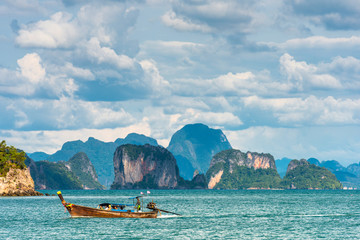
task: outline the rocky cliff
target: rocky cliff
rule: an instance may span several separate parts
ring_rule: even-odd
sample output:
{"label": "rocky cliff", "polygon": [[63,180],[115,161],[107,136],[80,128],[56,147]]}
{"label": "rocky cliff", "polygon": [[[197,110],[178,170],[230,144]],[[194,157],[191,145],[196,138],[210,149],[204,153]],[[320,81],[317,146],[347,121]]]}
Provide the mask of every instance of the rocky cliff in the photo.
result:
{"label": "rocky cliff", "polygon": [[272,155],[268,154],[248,152],[244,153],[238,150],[230,149],[221,152],[217,154],[212,158],[208,172],[206,174],[209,189],[216,188],[234,189],[245,188],[274,188],[278,187],[281,179],[276,170],[275,160]]}
{"label": "rocky cliff", "polygon": [[298,160],[294,159],[293,161],[292,159],[288,165],[288,167],[286,173],[287,174],[294,169],[299,166],[307,166],[311,163],[308,162],[304,159]]}
{"label": "rocky cliff", "polygon": [[5,177],[0,177],[0,196],[31,196],[44,195],[34,190],[34,182],[31,176],[28,168],[24,169],[17,169],[11,168],[7,173]]}
{"label": "rocky cliff", "polygon": [[115,179],[110,189],[121,189],[144,188],[162,188],[169,189],[177,187],[179,178],[179,171],[175,159],[171,153],[163,147],[158,146],[154,146],[147,144],[142,146],[127,144],[118,147],[115,151],[113,161],[114,165]]}
{"label": "rocky cliff", "polygon": [[181,176],[188,180],[192,179],[193,173],[196,168],[201,173],[206,173],[209,168],[211,158],[217,153],[227,149],[231,149],[231,146],[223,132],[219,129],[212,129],[203,124],[190,124],[185,126],[173,135],[167,149],[175,156],[180,172]]}
{"label": "rocky cliff", "polygon": [[25,162],[27,155],[22,151],[17,149],[13,146],[8,146],[4,140],[0,142],[0,196],[23,196],[44,195],[34,190],[34,182],[26,165]]}
{"label": "rocky cliff", "polygon": [[[113,157],[115,149],[120,145],[129,143],[133,144],[142,145],[148,143],[154,145],[158,145],[156,140],[146,136],[140,134],[132,133],[127,135],[125,139],[119,138],[114,142],[103,142],[92,137],[91,137],[85,142],[79,141],[71,141],[64,143],[61,149],[55,153],[51,155],[47,155],[43,153],[39,152],[34,153],[29,155],[30,157],[34,156],[35,160],[47,160],[51,162],[67,161],[78,152],[84,152],[90,158],[95,169],[97,173],[99,182],[104,186],[108,186],[112,183],[114,178]],[[48,157],[45,159],[46,155]]]}

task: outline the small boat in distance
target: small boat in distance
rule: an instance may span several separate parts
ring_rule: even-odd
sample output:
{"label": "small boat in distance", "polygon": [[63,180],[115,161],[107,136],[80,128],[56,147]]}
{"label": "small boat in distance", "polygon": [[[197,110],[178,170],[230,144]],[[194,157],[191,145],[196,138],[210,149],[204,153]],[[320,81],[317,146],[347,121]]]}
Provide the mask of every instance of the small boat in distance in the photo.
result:
{"label": "small boat in distance", "polygon": [[[148,203],[146,208],[150,209],[150,211],[142,211],[143,207],[143,203],[142,196],[133,197],[133,204],[119,204],[103,203],[98,205],[98,208],[94,208],[90,207],[82,206],[66,202],[63,197],[59,190],[57,193],[63,205],[67,210],[70,213],[71,217],[88,217],[111,218],[156,218],[161,215],[160,211],[166,212],[178,215],[178,214],[156,208],[156,203],[152,202]],[[131,207],[131,209],[126,209],[126,207]]]}

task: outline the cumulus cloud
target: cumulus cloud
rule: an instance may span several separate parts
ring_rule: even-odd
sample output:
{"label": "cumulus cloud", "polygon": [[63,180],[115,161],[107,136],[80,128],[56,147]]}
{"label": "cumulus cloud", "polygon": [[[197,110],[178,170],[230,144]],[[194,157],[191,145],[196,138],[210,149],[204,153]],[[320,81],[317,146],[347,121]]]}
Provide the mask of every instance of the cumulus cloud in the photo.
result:
{"label": "cumulus cloud", "polygon": [[300,98],[290,98],[266,99],[255,96],[243,98],[244,107],[249,108],[256,108],[268,111],[277,119],[279,123],[292,126],[299,126],[306,125],[304,126],[321,125],[333,125],[360,124],[360,116],[359,112],[360,106],[360,99],[337,99],[333,97],[319,98],[314,96],[310,96],[304,99]]}
{"label": "cumulus cloud", "polygon": [[65,74],[68,76],[86,80],[91,80],[89,81],[95,80],[95,76],[90,69],[83,68],[75,66],[70,62],[65,62],[64,66],[60,66],[54,65],[51,66],[50,71],[52,71],[56,73],[60,73],[60,72]]}
{"label": "cumulus cloud", "polygon": [[309,48],[326,49],[334,49],[332,48],[341,49],[352,49],[360,46],[360,37],[356,36],[346,37],[337,37],[333,38],[322,36],[312,36],[305,38],[297,38],[288,40],[283,43],[277,44],[273,43],[269,43],[269,46],[273,47],[277,47],[285,49],[305,49]]}
{"label": "cumulus cloud", "polygon": [[[130,113],[119,103],[115,103],[111,104],[106,102],[88,102],[71,98],[72,97],[61,97],[60,99],[54,100],[50,99],[46,100],[18,99],[1,98],[0,111],[7,114],[7,119],[2,119],[5,121],[10,121],[11,123],[10,129],[13,128],[26,130],[31,129],[42,129],[46,130],[61,129],[61,130],[68,129],[97,128],[109,128],[124,127],[138,122],[134,116]],[[3,125],[8,123],[1,120],[0,123]]]}
{"label": "cumulus cloud", "polygon": [[19,31],[18,30],[18,35],[15,40],[17,44],[23,47],[32,47],[55,48],[67,48],[73,46],[79,39],[80,28],[72,21],[72,17],[69,13],[59,12],[51,16],[49,20],[41,21],[27,25],[23,25]]}
{"label": "cumulus cloud", "polygon": [[345,30],[352,29],[356,30],[360,29],[360,24],[358,20],[360,16],[360,8],[356,0],[345,0],[341,1],[331,0],[305,1],[307,0],[292,0],[290,1],[284,1],[284,4],[292,10],[292,12],[302,17],[308,18],[313,24],[318,25],[324,26],[327,30]]}
{"label": "cumulus cloud", "polygon": [[81,128],[86,126],[95,128],[97,127],[102,128],[112,126],[110,127],[115,127],[121,125],[125,125],[130,124],[135,121],[131,114],[127,113],[123,108],[113,107],[106,103],[96,102],[88,102],[74,99],[70,98],[62,98],[49,103],[53,108],[52,112],[58,112],[56,119],[54,119],[54,125],[53,127],[62,129],[71,128]]}
{"label": "cumulus cloud", "polygon": [[184,31],[198,31],[206,33],[210,33],[212,31],[211,27],[205,24],[200,24],[202,23],[197,24],[190,21],[192,20],[188,19],[185,19],[185,18],[181,16],[177,16],[175,12],[171,11],[170,11],[161,17],[164,24],[177,30]]}
{"label": "cumulus cloud", "polygon": [[[253,19],[255,15],[254,11],[254,4],[250,1],[242,1],[241,3],[237,1],[219,1],[210,0],[206,1],[184,1],[173,1],[172,12],[168,13],[163,16],[163,20],[167,20],[166,23],[179,30],[194,30],[206,32],[222,32],[226,31],[245,32],[250,31],[254,23]],[[175,19],[172,21],[169,19]]]}
{"label": "cumulus cloud", "polygon": [[100,45],[100,41],[96,38],[91,38],[87,44],[86,46],[87,54],[91,57],[95,59],[99,64],[103,63],[107,63],[111,64],[120,69],[126,69],[133,68],[134,66],[134,60],[125,55],[121,54],[117,54],[114,50],[108,47],[102,46]]}
{"label": "cumulus cloud", "polygon": [[178,95],[189,96],[225,96],[229,97],[234,96],[247,96],[256,94],[257,95],[266,96],[276,94],[282,95],[288,92],[291,88],[288,84],[272,80],[269,76],[269,72],[265,70],[258,73],[246,72],[234,73],[230,72],[211,79],[177,79],[172,85],[173,92]]}
{"label": "cumulus cloud", "polygon": [[41,60],[40,56],[36,53],[30,53],[32,54],[27,54],[22,58],[17,61],[18,65],[19,65],[21,74],[26,78],[33,84],[37,84],[43,80],[44,80],[46,74],[45,70],[41,64]]}
{"label": "cumulus cloud", "polygon": [[[32,90],[28,95],[35,95],[47,98],[51,97],[72,96],[89,100],[104,100],[109,101],[123,99],[145,97],[152,88],[149,75],[144,75],[144,70],[135,59],[138,50],[137,42],[127,38],[137,20],[139,10],[132,6],[128,7],[122,2],[106,1],[102,3],[95,1],[82,5],[77,12],[71,14],[64,10],[56,12],[48,19],[21,25],[15,40],[20,47],[35,47],[37,51],[42,53],[42,65],[46,72],[45,80],[38,86],[31,86]],[[88,80],[92,82],[87,84],[84,80]],[[44,93],[45,89],[50,91]]]}
{"label": "cumulus cloud", "polygon": [[352,56],[344,57],[336,56],[338,57],[333,58],[331,62],[324,62],[320,64],[319,63],[319,68],[321,71],[330,73],[335,76],[339,79],[341,79],[342,85],[347,89],[357,91],[360,89],[360,60]]}
{"label": "cumulus cloud", "polygon": [[38,96],[42,98],[58,98],[62,96],[73,96],[78,89],[78,85],[75,83],[74,79],[63,73],[60,69],[69,68],[75,71],[76,69],[79,73],[79,70],[73,66],[59,67],[57,72],[52,69],[49,74],[47,71],[47,66],[43,65],[41,57],[36,53],[30,53],[17,60],[19,68],[15,71],[4,69],[0,69],[1,74],[0,79],[0,92],[6,95],[15,95],[19,97],[27,97]]}
{"label": "cumulus cloud", "polygon": [[179,121],[184,124],[191,123],[202,122],[200,123],[208,124],[214,126],[225,126],[223,125],[232,126],[238,126],[243,124],[243,122],[236,116],[233,113],[229,112],[205,112],[199,111],[195,109],[190,108],[185,111],[177,121]]}
{"label": "cumulus cloud", "polygon": [[169,96],[169,89],[170,85],[169,82],[162,77],[157,67],[155,62],[151,60],[144,60],[139,63],[144,71],[145,75],[145,81],[148,81],[149,86],[151,86],[154,92],[158,93],[153,95],[155,96],[153,97],[160,97]]}
{"label": "cumulus cloud", "polygon": [[287,78],[294,86],[297,90],[302,91],[306,88],[318,88],[322,89],[323,88],[328,89],[337,88],[341,88],[342,86],[339,80],[329,74],[324,74],[318,73],[318,69],[315,65],[308,64],[304,61],[298,62],[292,56],[288,54],[284,54],[280,59],[281,70]]}

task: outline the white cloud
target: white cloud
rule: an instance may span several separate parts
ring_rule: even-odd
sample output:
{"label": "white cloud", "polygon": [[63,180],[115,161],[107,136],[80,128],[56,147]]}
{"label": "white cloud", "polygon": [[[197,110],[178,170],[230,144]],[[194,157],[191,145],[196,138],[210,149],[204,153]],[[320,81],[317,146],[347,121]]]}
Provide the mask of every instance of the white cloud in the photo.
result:
{"label": "white cloud", "polygon": [[49,102],[50,106],[52,107],[52,111],[57,117],[53,119],[53,126],[60,129],[73,128],[82,128],[86,126],[91,127],[96,127],[103,128],[109,126],[115,126],[132,124],[132,123],[137,121],[130,113],[126,112],[123,108],[113,107],[109,103],[93,102],[89,102],[63,97],[63,98]]}
{"label": "white cloud", "polygon": [[30,122],[26,113],[19,109],[14,107],[14,105],[10,105],[6,107],[6,110],[10,110],[14,111],[15,115],[14,113],[15,120],[16,119],[14,123],[15,128],[21,128],[29,124]]}
{"label": "white cloud", "polygon": [[111,64],[120,69],[130,69],[134,67],[134,60],[127,56],[122,54],[118,55],[114,50],[108,47],[103,47],[100,45],[100,41],[96,38],[91,38],[87,44],[86,46],[87,52],[88,55],[96,60],[99,64],[104,63],[106,63]]}
{"label": "white cloud", "polygon": [[334,49],[332,48],[340,49],[338,48],[345,49],[352,49],[360,46],[360,37],[357,36],[332,38],[324,36],[313,36],[305,38],[297,38],[288,40],[283,43],[277,44],[279,43],[265,43],[272,47],[278,47],[284,49],[306,49],[310,48],[325,49]]}
{"label": "white cloud", "polygon": [[[74,66],[72,63],[68,62],[66,62],[64,66],[57,70],[67,74],[68,76],[77,77],[82,79],[91,80],[95,80],[95,77],[91,70],[78,67]],[[51,67],[54,68],[55,68],[55,66]]]}
{"label": "white cloud", "polygon": [[360,115],[359,111],[360,107],[360,99],[336,99],[330,96],[325,98],[318,98],[314,96],[310,96],[304,99],[298,98],[265,99],[254,96],[243,98],[244,106],[247,108],[257,108],[270,111],[277,120],[282,124],[294,126],[307,126],[318,125],[322,126],[331,125],[337,125],[360,124]]}
{"label": "white cloud", "polygon": [[335,76],[339,79],[341,79],[341,82],[345,89],[356,90],[360,89],[360,60],[352,56],[344,57],[336,56],[332,61],[328,63],[324,62],[319,64],[319,70],[330,73]]}
{"label": "white cloud", "polygon": [[249,1],[241,1],[241,2],[232,0],[220,1],[206,0],[208,1],[172,1],[172,11],[167,12],[162,18],[163,22],[167,25],[181,31],[196,31],[208,33],[224,33],[230,35],[241,33],[248,33],[254,31],[255,26],[259,25],[259,20],[263,18],[257,10],[256,3]]}
{"label": "white cloud", "polygon": [[234,73],[230,72],[212,79],[178,79],[172,83],[171,87],[172,87],[174,94],[190,96],[244,96],[256,95],[265,96],[278,94],[282,95],[288,92],[291,88],[289,84],[275,81],[270,78],[267,71],[262,71],[256,74],[251,72],[244,72]]}
{"label": "white cloud", "polygon": [[149,86],[151,86],[152,90],[158,94],[154,94],[154,97],[158,98],[160,97],[169,96],[169,86],[170,86],[169,82],[164,79],[160,74],[155,62],[151,60],[144,60],[139,63],[144,71],[145,75],[145,81],[148,81]]}
{"label": "white cloud", "polygon": [[72,16],[70,14],[63,12],[58,12],[51,16],[49,20],[40,21],[32,24],[22,26],[15,40],[17,44],[23,47],[32,47],[55,48],[67,48],[72,46],[77,43],[79,39],[81,30],[72,20]]}
{"label": "white cloud", "polygon": [[42,65],[41,64],[41,60],[40,56],[36,53],[30,53],[32,54],[27,54],[22,58],[17,61],[18,65],[19,65],[21,74],[30,81],[30,83],[34,84],[38,84],[39,83],[45,79],[46,72]]}
{"label": "white cloud", "polygon": [[[29,97],[34,96],[38,94],[42,96],[42,98],[53,98],[60,97],[64,95],[69,96],[73,96],[78,89],[78,85],[75,83],[74,79],[66,75],[63,71],[64,69],[68,69],[72,75],[89,75],[88,71],[69,65],[64,67],[58,66],[54,67],[50,65],[43,65],[41,57],[36,53],[29,53],[17,61],[19,67],[16,71],[12,71],[5,69],[0,69],[0,73],[5,73],[0,79],[0,92],[16,95],[22,97],[24,96]],[[46,68],[51,68],[52,71],[48,72]]]}
{"label": "white cloud", "polygon": [[38,88],[46,83],[46,71],[41,62],[40,56],[36,53],[29,53],[22,58],[17,60],[19,68],[15,71],[9,70],[4,68],[0,69],[0,92],[7,94],[22,96],[29,96],[33,95]]}
{"label": "white cloud", "polygon": [[184,125],[190,123],[196,123],[198,122],[214,126],[222,126],[226,125],[228,126],[237,127],[243,124],[243,122],[236,116],[233,113],[229,112],[206,112],[200,111],[196,109],[190,108],[188,108],[181,116],[178,120],[180,122]]}
{"label": "white cloud", "polygon": [[192,22],[190,20],[180,16],[177,16],[175,12],[171,11],[170,11],[161,17],[164,24],[177,30],[184,31],[198,31],[206,33],[208,33],[212,31],[211,27],[205,24],[196,24]]}
{"label": "white cloud", "polygon": [[318,73],[318,69],[315,65],[308,64],[304,61],[298,62],[290,55],[286,53],[286,54],[282,55],[280,59],[281,70],[288,80],[297,90],[302,91],[307,88],[323,88],[328,89],[335,88],[341,88],[342,86],[340,82],[334,77],[329,74]]}
{"label": "white cloud", "polygon": [[322,64],[322,67],[326,69],[325,70],[337,72],[343,72],[360,73],[360,60],[356,58],[351,56],[345,57],[337,56],[328,64]]}

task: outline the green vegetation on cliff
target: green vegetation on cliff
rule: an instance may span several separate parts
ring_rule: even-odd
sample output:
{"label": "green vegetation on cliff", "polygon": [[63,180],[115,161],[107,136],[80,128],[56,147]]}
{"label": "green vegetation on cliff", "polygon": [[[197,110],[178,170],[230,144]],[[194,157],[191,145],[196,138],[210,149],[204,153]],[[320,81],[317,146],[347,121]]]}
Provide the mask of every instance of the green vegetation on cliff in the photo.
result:
{"label": "green vegetation on cliff", "polygon": [[57,163],[45,161],[39,161],[35,163],[40,175],[33,177],[42,179],[39,181],[35,181],[35,188],[39,189],[43,189],[42,185],[48,186],[45,188],[48,189],[83,189],[82,184],[77,176],[72,172],[68,170],[68,169],[63,163],[59,162]]}
{"label": "green vegetation on cliff", "polygon": [[[148,144],[144,145],[124,144],[125,145],[121,145],[126,149],[126,152],[130,159],[136,159],[141,155],[143,155],[144,159],[148,157],[150,157],[154,159],[167,159],[172,157],[172,155],[169,151],[165,151],[159,150],[162,148],[153,148]],[[143,147],[147,145],[148,147]]]}
{"label": "green vegetation on cliff", "polygon": [[270,154],[256,153],[247,152],[246,154],[238,150],[232,149],[218,153],[214,156],[211,162],[211,166],[206,175],[209,188],[232,189],[246,189],[250,188],[265,189],[281,188],[288,189],[342,189],[342,185],[333,173],[323,167],[319,167],[313,164],[309,164],[305,159],[299,160],[291,160],[288,165],[287,171],[285,176],[282,180],[277,172],[273,158]]}
{"label": "green vegetation on cliff", "polygon": [[280,186],[281,179],[276,170],[275,162],[273,156],[270,154],[250,152],[244,153],[239,150],[233,149],[225,150],[215,155],[212,160],[210,168],[206,174],[207,182],[210,182],[212,178],[216,178],[217,174],[222,171],[221,177],[215,185],[210,186],[210,188],[231,189],[242,189],[255,188],[260,189],[279,188]]}
{"label": "green vegetation on cliff", "polygon": [[7,146],[5,141],[3,139],[0,144],[0,177],[5,177],[10,168],[22,169],[26,168],[25,161],[26,157],[25,156],[25,152],[21,151],[18,151],[15,147],[11,146]]}
{"label": "green vegetation on cliff", "polygon": [[78,177],[80,181],[83,185],[85,189],[104,189],[104,185],[103,187],[98,181],[98,177],[96,173],[95,169],[90,160],[86,154],[82,152],[75,154],[70,160],[65,163],[65,165],[70,167],[71,171]]}
{"label": "green vegetation on cliff", "polygon": [[246,189],[250,188],[265,189],[280,188],[281,179],[279,175],[276,170],[271,168],[265,169],[260,168],[256,169],[244,166],[235,166],[230,174],[229,168],[224,164],[221,167],[221,163],[212,167],[207,174],[208,182],[211,176],[210,172],[214,171],[214,173],[218,172],[223,169],[223,173],[220,181],[216,184],[214,188],[225,189]]}
{"label": "green vegetation on cliff", "polygon": [[70,160],[66,162],[62,161],[58,162],[40,161],[34,161],[28,157],[25,162],[30,169],[30,173],[34,181],[35,185],[35,189],[101,189],[105,188],[97,181],[97,176],[93,166],[85,153],[78,153],[73,156]]}
{"label": "green vegetation on cliff", "polygon": [[[281,185],[285,188],[290,189],[342,189],[342,185],[333,173],[323,167],[319,167],[313,164],[303,164],[305,165],[300,165],[287,172],[283,180]],[[291,161],[297,161],[296,159]]]}

